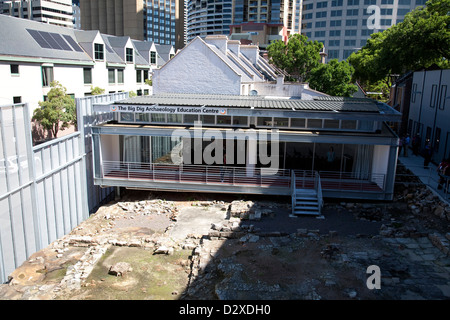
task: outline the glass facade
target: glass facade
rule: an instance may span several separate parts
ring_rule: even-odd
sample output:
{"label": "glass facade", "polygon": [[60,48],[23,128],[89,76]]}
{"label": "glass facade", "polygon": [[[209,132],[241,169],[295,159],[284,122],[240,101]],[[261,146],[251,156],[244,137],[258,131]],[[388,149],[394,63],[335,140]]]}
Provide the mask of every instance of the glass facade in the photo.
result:
{"label": "glass facade", "polygon": [[176,35],[175,6],[175,0],[149,0],[144,2],[144,32],[145,40],[158,44],[167,45],[175,45]]}
{"label": "glass facade", "polygon": [[[336,1],[296,0],[300,5],[302,2],[302,10],[295,10],[294,23],[301,22],[301,33],[306,35],[311,40],[323,41],[327,36],[332,37],[325,42],[325,48],[328,55],[327,60],[333,59],[344,60],[353,52],[358,50],[362,47],[373,32],[378,32],[386,29],[396,23],[403,21],[405,15],[417,7],[423,5],[423,1],[405,0],[394,1],[388,0],[342,0]],[[379,9],[380,17],[378,24],[378,29],[368,25],[368,21],[375,12],[367,8],[372,5],[376,5]]]}

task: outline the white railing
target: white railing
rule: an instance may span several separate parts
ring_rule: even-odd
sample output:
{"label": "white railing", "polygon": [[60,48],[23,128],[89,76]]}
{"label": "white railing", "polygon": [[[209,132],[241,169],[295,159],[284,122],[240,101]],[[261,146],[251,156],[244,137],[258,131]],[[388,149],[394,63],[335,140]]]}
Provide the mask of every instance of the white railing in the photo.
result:
{"label": "white railing", "polygon": [[321,171],[319,172],[323,189],[328,190],[343,190],[363,192],[379,192],[385,190],[386,174],[373,173],[369,172],[362,173],[348,172],[326,171]]}
{"label": "white railing", "polygon": [[368,173],[355,175],[355,172],[347,172],[300,170],[238,167],[229,166],[189,165],[165,164],[113,161],[102,161],[101,179],[119,179],[166,182],[206,184],[218,184],[232,186],[275,187],[288,188],[293,195],[295,189],[308,189],[332,191],[377,192],[383,192],[385,187],[385,174]]}
{"label": "white railing", "polygon": [[111,161],[102,161],[102,178],[131,179],[158,182],[165,181],[183,183],[210,184],[220,184],[232,186],[242,186],[273,187],[290,188],[291,181],[290,176],[290,170],[286,169],[253,168],[226,166],[190,165],[178,165],[172,164]]}

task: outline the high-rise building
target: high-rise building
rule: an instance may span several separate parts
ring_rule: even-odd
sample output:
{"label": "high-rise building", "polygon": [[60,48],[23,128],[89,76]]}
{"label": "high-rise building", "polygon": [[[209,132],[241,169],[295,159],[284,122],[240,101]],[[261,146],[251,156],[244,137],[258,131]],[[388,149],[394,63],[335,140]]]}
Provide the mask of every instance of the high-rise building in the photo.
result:
{"label": "high-rise building", "polygon": [[[217,0],[213,2],[209,0],[188,0],[187,31],[187,36],[188,42],[197,36],[204,37],[208,35],[221,34],[229,34],[241,24],[249,23],[256,24],[256,23],[270,26],[281,25],[288,34],[292,28],[293,22],[293,14],[295,7],[295,0]],[[231,24],[235,27],[230,29]]]}
{"label": "high-rise building", "polygon": [[28,19],[60,26],[69,27],[73,27],[73,19],[72,0],[12,0],[10,1],[0,1],[0,13],[6,14],[11,16]]}
{"label": "high-rise building", "polygon": [[81,18],[81,28],[84,30],[98,30],[103,33],[119,36],[129,36],[134,39],[150,41],[158,44],[169,45],[173,45],[178,49],[184,47],[184,0],[80,0]]}
{"label": "high-rise building", "polygon": [[323,43],[326,50],[328,60],[332,59],[345,60],[353,52],[358,50],[365,45],[371,34],[377,32],[382,31],[402,21],[407,13],[419,6],[423,6],[427,0],[334,0],[330,1],[304,0],[295,0],[299,5],[299,10],[295,12],[294,22],[295,30],[299,30],[311,40],[316,40]]}

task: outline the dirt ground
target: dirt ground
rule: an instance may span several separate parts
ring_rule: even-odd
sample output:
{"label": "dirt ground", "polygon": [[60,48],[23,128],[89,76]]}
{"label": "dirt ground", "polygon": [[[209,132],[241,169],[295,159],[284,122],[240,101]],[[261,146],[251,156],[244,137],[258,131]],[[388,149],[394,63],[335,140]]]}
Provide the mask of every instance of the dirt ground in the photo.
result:
{"label": "dirt ground", "polygon": [[[430,242],[429,234],[438,233],[444,235],[449,232],[448,222],[433,215],[414,215],[402,199],[387,203],[366,203],[357,207],[352,203],[327,201],[322,217],[307,217],[289,218],[289,199],[280,197],[239,196],[242,201],[250,201],[264,213],[258,220],[242,219],[230,215],[230,204],[239,197],[234,195],[172,193],[133,191],[104,206],[64,238],[35,254],[12,274],[10,284],[0,285],[0,299],[119,300],[171,300],[175,299],[238,300],[287,300],[296,299],[309,300],[450,299],[450,260],[448,255]],[[369,289],[367,285],[369,265],[377,265],[381,270],[381,289]],[[131,268],[119,276],[109,274],[110,267],[119,262],[127,262]],[[386,228],[396,229],[396,235],[386,234]],[[168,250],[164,254],[156,253],[163,247]],[[363,215],[369,208],[371,213]]]}

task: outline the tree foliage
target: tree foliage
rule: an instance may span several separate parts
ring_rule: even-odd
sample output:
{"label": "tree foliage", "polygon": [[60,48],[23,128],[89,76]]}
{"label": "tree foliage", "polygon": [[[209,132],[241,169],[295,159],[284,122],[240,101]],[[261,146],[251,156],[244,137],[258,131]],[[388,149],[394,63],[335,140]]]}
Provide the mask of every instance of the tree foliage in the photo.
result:
{"label": "tree foliage", "polygon": [[267,48],[270,61],[272,63],[289,74],[294,80],[302,82],[307,80],[311,71],[320,64],[320,51],[323,47],[323,44],[317,41],[309,41],[306,36],[299,34],[292,34],[285,45],[284,41],[278,40],[270,44]]}
{"label": "tree foliage", "polygon": [[345,61],[338,62],[338,59],[332,59],[326,64],[321,64],[312,70],[310,74],[309,86],[314,89],[334,96],[343,96],[348,97],[357,91],[357,86],[352,83],[352,77],[354,69]]}
{"label": "tree foliage", "polygon": [[91,95],[99,95],[104,94],[105,91],[106,90],[97,86],[95,87],[91,86]]}
{"label": "tree foliage", "polygon": [[271,63],[288,73],[291,80],[303,82],[309,82],[310,87],[330,95],[339,96],[349,96],[357,90],[357,87],[352,83],[353,69],[346,61],[331,60],[328,64],[322,64],[320,53],[323,47],[322,43],[315,41],[309,41],[306,36],[298,34],[294,34],[289,37],[287,44],[280,40],[274,42],[268,46],[268,53]]}
{"label": "tree foliage", "polygon": [[362,81],[377,82],[381,80],[388,82],[390,74],[402,74],[410,70],[416,70],[429,67],[434,64],[444,68],[449,67],[450,45],[450,0],[429,0],[424,7],[419,7],[407,14],[403,22],[398,23],[382,32],[372,34],[363,48],[350,56],[348,60],[355,69],[355,78]]}
{"label": "tree foliage", "polygon": [[62,86],[59,82],[55,81],[51,83],[51,88],[48,94],[48,100],[39,102],[40,107],[34,110],[32,119],[39,122],[46,130],[50,130],[54,138],[57,137],[59,130],[63,130],[71,125],[75,124],[76,118],[76,109],[74,100],[66,93],[66,88]]}

